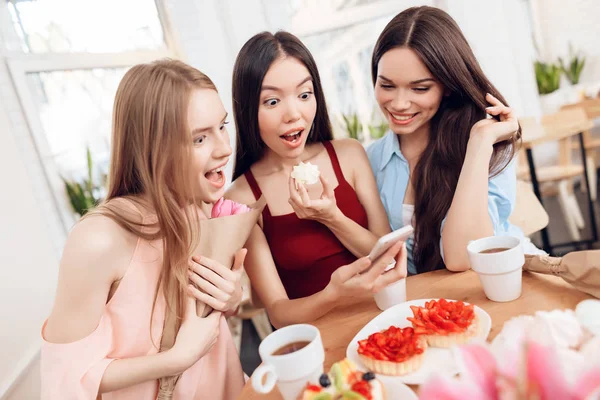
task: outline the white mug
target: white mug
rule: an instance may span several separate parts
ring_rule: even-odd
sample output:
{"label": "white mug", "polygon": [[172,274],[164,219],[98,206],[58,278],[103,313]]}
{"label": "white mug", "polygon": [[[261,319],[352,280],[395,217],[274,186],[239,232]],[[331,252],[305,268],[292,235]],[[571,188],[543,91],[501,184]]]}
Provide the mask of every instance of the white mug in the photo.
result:
{"label": "white mug", "polygon": [[[493,236],[471,241],[467,247],[471,267],[478,275],[484,291],[488,299],[498,302],[505,302],[512,301],[520,297],[522,289],[522,268],[525,262],[523,246],[519,238],[511,236]],[[489,250],[496,248],[505,248],[508,250],[492,253],[482,253],[482,251]]]}
{"label": "white mug", "polygon": [[406,302],[406,280],[407,279],[403,278],[387,286],[374,295],[375,302],[379,309],[383,311],[393,306],[401,303]]}
{"label": "white mug", "polygon": [[[308,382],[318,382],[320,376],[323,372],[324,352],[321,336],[317,328],[308,324],[297,324],[288,326],[277,330],[265,338],[259,346],[259,353],[263,364],[256,369],[252,376],[252,386],[255,391],[262,394],[268,393],[277,385],[280,392],[285,400],[295,400],[304,388]],[[304,347],[290,353],[279,355],[273,355],[276,351],[289,344],[302,341],[310,342]]]}

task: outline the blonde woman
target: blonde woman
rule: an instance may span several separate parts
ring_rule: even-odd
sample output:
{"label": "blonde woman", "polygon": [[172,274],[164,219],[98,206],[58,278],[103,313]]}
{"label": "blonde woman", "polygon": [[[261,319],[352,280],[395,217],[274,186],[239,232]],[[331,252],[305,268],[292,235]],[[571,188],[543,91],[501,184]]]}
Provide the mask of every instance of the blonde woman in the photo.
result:
{"label": "blonde woman", "polygon": [[[42,330],[42,399],[156,399],[159,378],[182,374],[174,393],[174,399],[235,399],[241,391],[244,381],[237,353],[223,315],[236,309],[241,299],[240,275],[245,249],[238,253],[232,270],[209,259],[189,259],[197,239],[199,219],[206,217],[199,205],[215,202],[223,196],[225,180],[222,170],[231,155],[228,133],[225,127],[227,115],[214,85],[208,77],[197,70],[178,61],[165,60],[131,67],[120,83],[114,104],[112,152],[107,199],[77,224],[71,231],[62,256],[57,293],[53,310]],[[168,351],[158,352],[167,308],[175,312],[181,325],[174,346]],[[216,310],[208,318],[197,318],[195,310],[196,298],[204,301]],[[207,290],[205,294],[191,288],[190,281]]]}

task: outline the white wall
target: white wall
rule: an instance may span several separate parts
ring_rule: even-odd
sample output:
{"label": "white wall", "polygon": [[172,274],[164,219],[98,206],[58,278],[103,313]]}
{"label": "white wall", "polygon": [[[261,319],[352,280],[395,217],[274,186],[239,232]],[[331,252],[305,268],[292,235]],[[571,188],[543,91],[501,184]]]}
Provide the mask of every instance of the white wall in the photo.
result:
{"label": "white wall", "polygon": [[[40,328],[51,307],[58,268],[58,248],[52,238],[61,235],[62,228],[53,215],[54,210],[52,200],[43,176],[42,170],[27,129],[27,125],[5,63],[7,52],[16,48],[7,19],[7,15],[0,11],[0,188],[0,261],[0,399],[37,356],[40,340]],[[11,398],[32,398],[20,396]]]}
{"label": "white wall", "polygon": [[[2,325],[0,332],[0,397],[37,354],[39,348],[40,326],[51,308],[58,267],[58,255],[52,241],[51,234],[43,214],[44,209],[32,181],[31,168],[28,158],[23,156],[23,149],[16,138],[18,134],[27,134],[22,125],[11,121],[21,119],[18,113],[9,110],[18,104],[12,91],[5,66],[1,64],[0,69],[0,85],[2,93],[2,107],[0,111],[0,180],[2,184],[2,194],[0,198],[0,249],[2,264],[0,272],[0,319]],[[7,111],[13,113],[11,120],[7,116]],[[49,197],[41,201],[52,201]]]}

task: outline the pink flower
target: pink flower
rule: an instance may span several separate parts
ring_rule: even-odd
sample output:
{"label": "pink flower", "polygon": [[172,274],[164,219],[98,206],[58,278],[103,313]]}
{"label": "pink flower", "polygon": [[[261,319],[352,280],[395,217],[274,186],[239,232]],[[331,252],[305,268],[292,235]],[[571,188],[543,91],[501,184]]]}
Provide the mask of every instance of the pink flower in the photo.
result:
{"label": "pink flower", "polygon": [[419,391],[419,399],[432,400],[459,400],[466,399],[495,400],[499,399],[496,386],[497,367],[495,358],[485,345],[472,344],[459,347],[460,362],[462,360],[462,372],[460,381],[445,376],[435,375],[422,386]]}
{"label": "pink flower", "polygon": [[248,212],[250,209],[249,207],[243,204],[237,203],[231,200],[220,198],[213,206],[211,214],[211,218],[216,218],[226,216],[239,214]]}
{"label": "pink flower", "polygon": [[569,385],[562,374],[555,349],[527,340],[521,348],[521,353],[517,357],[504,353],[503,359],[509,358],[520,361],[504,364],[504,368],[500,369],[496,360],[487,346],[482,344],[472,344],[459,347],[458,356],[462,369],[460,380],[436,376],[424,383],[419,392],[420,400],[455,400],[469,398],[485,400],[512,400],[523,399],[550,400],[554,399],[569,400],[584,400],[600,388],[600,368],[584,371],[573,386]]}

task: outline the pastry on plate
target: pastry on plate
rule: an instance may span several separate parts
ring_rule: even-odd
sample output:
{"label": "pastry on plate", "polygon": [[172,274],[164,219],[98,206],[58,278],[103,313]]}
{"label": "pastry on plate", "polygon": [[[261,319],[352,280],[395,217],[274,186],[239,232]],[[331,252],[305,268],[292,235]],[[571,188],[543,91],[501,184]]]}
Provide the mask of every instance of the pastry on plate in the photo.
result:
{"label": "pastry on plate", "polygon": [[380,374],[398,376],[414,372],[420,368],[423,362],[424,354],[427,348],[427,341],[425,337],[418,334],[412,327],[400,328],[391,325],[390,327],[380,332],[373,333],[366,339],[358,341],[358,353],[362,363],[369,369]]}
{"label": "pastry on plate", "polygon": [[322,374],[319,379],[319,382],[309,382],[298,398],[300,400],[386,400],[385,390],[383,384],[378,380],[373,372],[363,372],[359,371],[354,363],[347,359],[343,360],[333,364],[328,374]]}
{"label": "pastry on plate", "polygon": [[434,347],[448,348],[454,345],[463,344],[468,342],[479,333],[479,321],[472,304],[466,304],[461,301],[450,301],[443,299],[427,301],[423,307],[415,306],[410,306],[414,316],[408,318],[417,334],[424,335],[427,339],[429,346]]}

